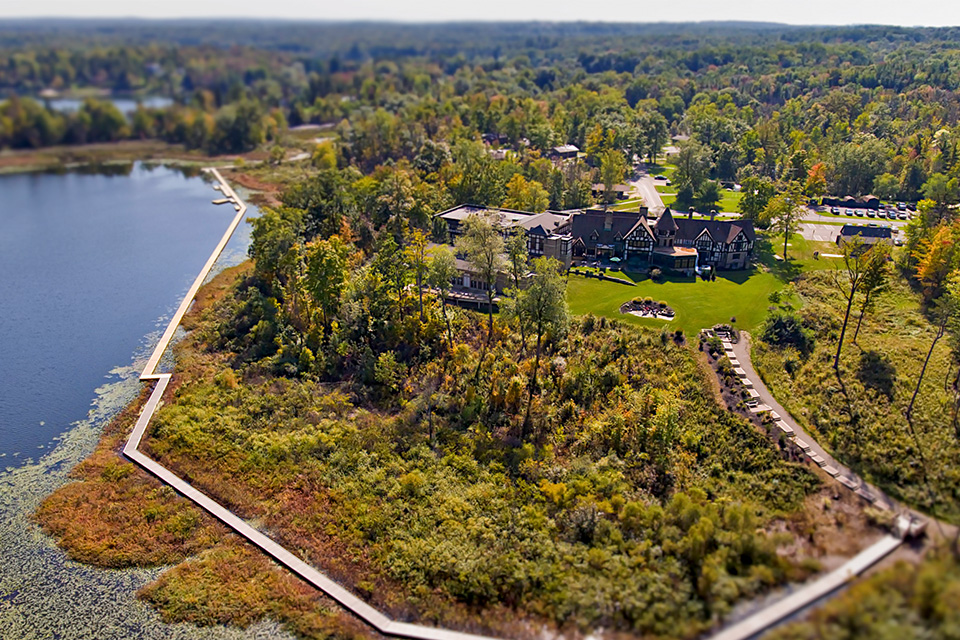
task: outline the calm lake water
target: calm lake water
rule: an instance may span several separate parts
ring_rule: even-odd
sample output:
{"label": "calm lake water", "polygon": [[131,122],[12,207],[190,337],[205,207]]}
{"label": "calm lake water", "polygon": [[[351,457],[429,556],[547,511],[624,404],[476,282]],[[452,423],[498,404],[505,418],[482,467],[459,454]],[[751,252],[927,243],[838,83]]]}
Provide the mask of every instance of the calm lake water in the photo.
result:
{"label": "calm lake water", "polygon": [[4,310],[0,315],[0,453],[10,465],[35,456],[74,422],[85,417],[96,389],[111,379],[113,368],[127,364],[192,282],[234,213],[231,207],[210,205],[216,195],[209,183],[166,168],[147,169],[138,165],[128,175],[32,174],[0,177],[0,296]]}
{"label": "calm lake water", "polygon": [[[148,108],[165,108],[173,104],[173,100],[167,97],[155,96],[150,96],[141,98],[105,97],[97,97],[98,100],[105,100],[111,102],[124,114],[129,114],[136,111],[138,103]],[[52,110],[70,113],[77,111],[83,105],[83,99],[69,98],[34,98],[42,103],[47,104]]]}
{"label": "calm lake water", "polygon": [[[0,176],[0,559],[0,638],[114,639],[159,638],[230,640],[289,637],[270,621],[245,630],[163,624],[153,610],[135,598],[135,591],[155,578],[163,570],[102,570],[71,562],[29,517],[45,496],[69,480],[68,471],[93,450],[103,426],[140,392],[137,376],[159,335],[234,214],[232,207],[209,204],[218,194],[199,177],[187,177],[176,170],[135,166],[127,175],[43,174]],[[218,268],[242,261],[249,241],[249,226],[241,225],[218,264]]]}

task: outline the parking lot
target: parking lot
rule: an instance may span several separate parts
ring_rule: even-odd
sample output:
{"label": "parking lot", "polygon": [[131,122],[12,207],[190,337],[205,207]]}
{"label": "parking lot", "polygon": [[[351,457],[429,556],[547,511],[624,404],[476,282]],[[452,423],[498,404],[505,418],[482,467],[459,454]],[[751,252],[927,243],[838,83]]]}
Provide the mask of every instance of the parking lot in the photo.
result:
{"label": "parking lot", "polygon": [[[894,219],[890,219],[885,215],[881,217],[875,214],[873,218],[864,210],[859,210],[864,214],[860,216],[850,216],[846,214],[847,209],[840,209],[841,214],[837,215],[831,213],[830,209],[825,207],[807,207],[807,212],[802,219],[806,222],[842,222],[852,224],[864,224],[873,223],[898,228],[906,225],[909,220]],[[912,216],[913,212],[903,212],[908,216]]]}
{"label": "parking lot", "polygon": [[[841,226],[834,224],[824,224],[805,222],[800,225],[799,233],[806,239],[824,242],[831,242],[835,243],[840,232]],[[902,239],[902,233],[899,226],[890,221],[873,223],[878,226],[888,226],[893,228],[893,235],[894,239]],[[867,223],[859,220],[859,224],[866,225]],[[855,221],[849,224],[857,224]]]}

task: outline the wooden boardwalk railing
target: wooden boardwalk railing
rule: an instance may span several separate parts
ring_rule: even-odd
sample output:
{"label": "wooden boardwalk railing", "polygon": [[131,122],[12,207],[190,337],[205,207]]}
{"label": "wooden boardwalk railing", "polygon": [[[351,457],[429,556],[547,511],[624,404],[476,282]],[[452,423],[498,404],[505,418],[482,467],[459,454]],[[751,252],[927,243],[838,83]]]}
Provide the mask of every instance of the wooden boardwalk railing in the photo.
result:
{"label": "wooden boardwalk railing", "polygon": [[[168,485],[284,566],[384,635],[422,640],[494,640],[490,637],[395,621],[351,593],[337,582],[308,564],[208,496],[198,490],[171,471],[139,451],[139,445],[169,383],[172,374],[156,372],[162,357],[197,293],[247,211],[246,205],[215,168],[207,169],[219,183],[214,187],[221,191],[224,197],[213,202],[217,204],[232,204],[237,212],[173,316],[140,376],[141,381],[154,381],[155,385],[123,450],[123,454],[133,462]],[[715,640],[730,640],[748,638],[828,594],[893,550],[901,541],[885,538],[837,570],[804,587],[796,593],[717,635]]]}
{"label": "wooden boardwalk railing", "polygon": [[292,571],[382,634],[419,640],[492,640],[488,637],[396,621],[391,619],[350,592],[332,579],[308,564],[208,496],[202,493],[168,469],[139,451],[139,445],[169,383],[172,374],[156,372],[160,361],[179,325],[213,266],[246,213],[247,207],[216,169],[208,169],[218,182],[216,186],[224,195],[216,204],[233,204],[237,213],[185,296],[160,339],[140,376],[141,381],[155,381],[155,385],[123,450],[127,458],[177,491],[278,562]]}

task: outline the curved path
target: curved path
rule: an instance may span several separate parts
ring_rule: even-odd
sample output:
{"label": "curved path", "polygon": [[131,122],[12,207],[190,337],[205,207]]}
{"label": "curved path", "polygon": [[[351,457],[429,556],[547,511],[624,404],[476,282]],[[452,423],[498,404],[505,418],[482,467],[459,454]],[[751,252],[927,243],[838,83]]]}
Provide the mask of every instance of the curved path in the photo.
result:
{"label": "curved path", "polygon": [[[818,444],[775,399],[752,365],[750,357],[750,336],[744,332],[736,344],[724,339],[723,348],[737,374],[747,386],[756,392],[756,399],[760,404],[752,411],[759,412],[769,411],[778,429],[793,441],[810,459],[841,484],[867,502],[882,510],[902,512],[906,510],[877,488],[865,482],[851,470],[837,461]],[[795,592],[748,617],[723,629],[709,640],[745,640],[756,637],[785,619],[835,592],[898,548],[903,542],[902,537],[886,535],[835,570],[804,586]],[[902,535],[909,524],[912,514],[897,523]]]}
{"label": "curved path", "polygon": [[308,564],[208,496],[197,490],[170,470],[138,451],[138,447],[167,387],[171,377],[171,373],[157,373],[156,369],[176,330],[202,284],[245,214],[247,207],[216,169],[208,169],[218,182],[214,188],[222,192],[224,197],[213,202],[217,204],[232,204],[237,213],[181,303],[155,348],[140,376],[141,381],[155,381],[155,385],[123,450],[126,457],[186,497],[284,566],[321,591],[382,634],[419,640],[492,640],[488,637],[396,621],[391,619],[353,594],[329,577]]}
{"label": "curved path", "polygon": [[788,436],[810,459],[841,484],[877,508],[889,511],[899,511],[903,510],[894,500],[877,488],[867,483],[854,472],[838,461],[818,444],[777,401],[764,383],[752,364],[750,356],[750,336],[741,332],[741,339],[727,351],[728,357],[732,352],[731,362],[746,373],[742,377],[749,379],[759,396],[759,401],[768,407],[778,428]]}
{"label": "curved path", "polygon": [[[651,213],[659,215],[665,208],[659,193],[656,189],[656,182],[645,168],[638,168],[629,183],[639,194]],[[645,167],[647,165],[641,165],[641,167]]]}
{"label": "curved path", "polygon": [[[208,169],[218,182],[215,187],[225,196],[213,203],[233,205],[237,213],[179,306],[150,357],[140,377],[141,381],[154,381],[155,385],[123,450],[125,456],[184,496],[375,629],[384,635],[422,640],[493,640],[489,637],[395,621],[354,595],[328,576],[308,564],[208,496],[202,493],[171,471],[139,451],[138,447],[171,379],[171,373],[156,373],[159,363],[184,315],[190,307],[196,294],[246,212],[247,207],[216,169]],[[789,597],[722,631],[716,638],[726,640],[749,638],[834,590],[884,557],[900,544],[900,539],[887,536],[835,571],[808,585]],[[816,444],[777,402],[763,384],[750,362],[748,338],[735,345],[725,342],[725,349],[744,377],[751,376],[760,400],[774,412],[779,429],[796,438],[795,442],[829,473],[864,498],[882,509],[895,508],[895,503],[878,490],[864,483],[848,469],[839,464]]]}

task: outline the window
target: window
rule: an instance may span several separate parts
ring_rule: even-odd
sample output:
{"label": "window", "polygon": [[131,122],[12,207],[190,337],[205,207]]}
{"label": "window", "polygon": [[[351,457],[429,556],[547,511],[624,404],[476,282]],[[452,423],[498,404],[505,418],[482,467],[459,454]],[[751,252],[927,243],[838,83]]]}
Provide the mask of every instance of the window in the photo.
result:
{"label": "window", "polygon": [[455,286],[464,286],[464,279],[462,275],[458,275],[451,280],[451,283]]}
{"label": "window", "polygon": [[529,253],[536,255],[542,255],[544,247],[544,238],[541,236],[529,236],[527,243]]}

